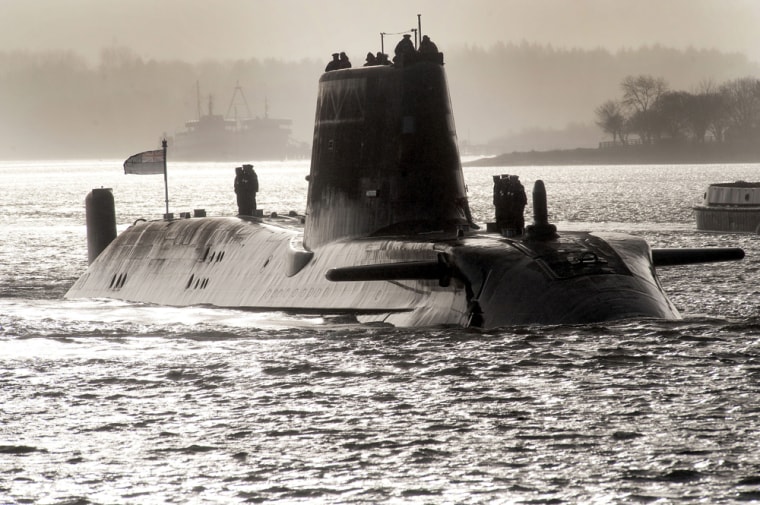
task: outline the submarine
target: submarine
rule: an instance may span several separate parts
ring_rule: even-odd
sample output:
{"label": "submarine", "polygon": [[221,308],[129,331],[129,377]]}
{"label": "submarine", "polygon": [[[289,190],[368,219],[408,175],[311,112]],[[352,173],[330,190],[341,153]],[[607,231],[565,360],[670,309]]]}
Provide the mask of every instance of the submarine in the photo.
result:
{"label": "submarine", "polygon": [[643,239],[625,234],[558,230],[548,220],[547,190],[540,180],[532,189],[533,223],[516,235],[476,224],[471,220],[442,53],[413,52],[389,64],[335,70],[323,73],[319,79],[306,209],[303,226],[290,226],[253,216],[183,216],[136,222],[116,236],[112,194],[107,190],[93,190],[87,197],[89,267],[64,296],[68,298],[105,298],[171,306],[210,306],[291,313],[354,316],[359,323],[383,322],[398,326],[456,326],[488,329],[507,325],[592,323],[635,318],[677,319],[681,316],[660,285],[656,268],[741,259],[745,253],[739,248],[652,249]]}

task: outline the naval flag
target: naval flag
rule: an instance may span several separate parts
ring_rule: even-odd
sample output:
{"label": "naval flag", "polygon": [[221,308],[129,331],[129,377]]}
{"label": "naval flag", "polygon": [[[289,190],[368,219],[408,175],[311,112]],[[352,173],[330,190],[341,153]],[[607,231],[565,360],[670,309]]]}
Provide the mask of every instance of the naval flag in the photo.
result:
{"label": "naval flag", "polygon": [[169,211],[168,184],[166,165],[167,139],[162,139],[162,149],[139,153],[129,157],[123,164],[125,174],[159,174],[163,173],[164,178],[166,210],[165,219],[171,219],[171,215]]}
{"label": "naval flag", "polygon": [[139,153],[129,157],[124,163],[124,168],[125,174],[136,174],[140,175],[153,174],[161,174],[165,173],[165,150],[161,149]]}

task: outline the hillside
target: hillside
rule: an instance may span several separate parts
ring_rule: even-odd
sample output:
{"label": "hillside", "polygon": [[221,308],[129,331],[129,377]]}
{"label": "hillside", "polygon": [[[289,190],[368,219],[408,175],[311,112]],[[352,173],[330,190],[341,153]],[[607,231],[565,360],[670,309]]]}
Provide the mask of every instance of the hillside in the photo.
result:
{"label": "hillside", "polygon": [[715,143],[699,145],[673,145],[645,146],[641,145],[601,149],[595,148],[585,148],[539,151],[514,152],[479,159],[463,164],[467,166],[533,166],[582,165],[685,164],[730,163],[760,163],[760,146],[745,144],[720,144]]}

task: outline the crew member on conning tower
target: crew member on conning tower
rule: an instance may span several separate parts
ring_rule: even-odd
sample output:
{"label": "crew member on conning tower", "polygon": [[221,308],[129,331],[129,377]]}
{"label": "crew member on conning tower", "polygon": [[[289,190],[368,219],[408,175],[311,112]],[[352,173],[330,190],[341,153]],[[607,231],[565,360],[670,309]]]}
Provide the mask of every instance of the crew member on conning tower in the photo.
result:
{"label": "crew member on conning tower", "polygon": [[378,64],[376,56],[371,52],[368,52],[366,57],[364,66],[374,66]]}
{"label": "crew member on conning tower", "polygon": [[340,67],[339,53],[333,53],[332,56],[333,59],[328,63],[325,69],[325,73],[330,71],[339,69]]}
{"label": "crew member on conning tower", "polygon": [[413,55],[416,51],[414,45],[411,40],[411,34],[405,34],[402,39],[396,46],[394,52],[395,55],[393,59],[394,64],[403,65],[404,59],[407,55]]}
{"label": "crew member on conning tower", "polygon": [[341,69],[351,68],[352,66],[350,61],[348,57],[345,52],[341,52],[339,55],[339,64],[338,68]]}
{"label": "crew member on conning tower", "polygon": [[426,35],[424,35],[420,43],[419,48],[419,52],[424,53],[435,54],[439,52],[437,47],[435,43]]}

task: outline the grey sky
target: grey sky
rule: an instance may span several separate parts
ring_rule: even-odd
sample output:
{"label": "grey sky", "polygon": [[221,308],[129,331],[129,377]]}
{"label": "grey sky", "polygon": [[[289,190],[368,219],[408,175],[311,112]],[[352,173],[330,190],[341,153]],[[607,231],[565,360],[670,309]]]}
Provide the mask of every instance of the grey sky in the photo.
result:
{"label": "grey sky", "polygon": [[[433,38],[442,50],[468,44],[487,47],[499,41],[549,43],[558,47],[603,48],[614,50],[657,44],[678,48],[714,48],[724,51],[743,53],[760,62],[760,0],[353,0],[0,0],[0,50],[27,50],[72,49],[96,63],[101,49],[112,45],[127,46],[146,59],[181,59],[194,62],[208,58],[234,59],[271,57],[280,59],[329,58],[330,53],[345,49],[356,61],[368,50],[379,50],[381,31],[392,33],[416,27],[418,13],[422,15],[422,30]],[[398,36],[386,38],[386,52],[391,50]]]}

